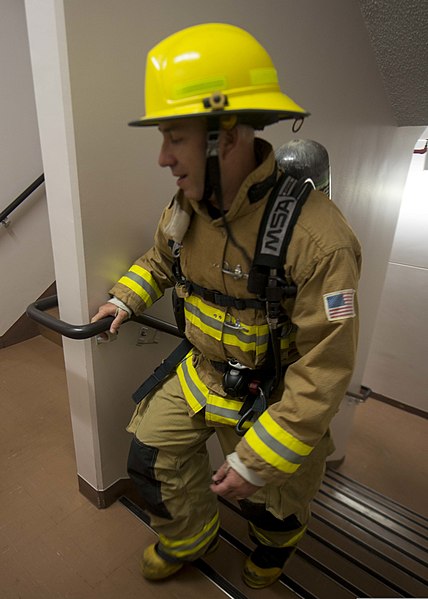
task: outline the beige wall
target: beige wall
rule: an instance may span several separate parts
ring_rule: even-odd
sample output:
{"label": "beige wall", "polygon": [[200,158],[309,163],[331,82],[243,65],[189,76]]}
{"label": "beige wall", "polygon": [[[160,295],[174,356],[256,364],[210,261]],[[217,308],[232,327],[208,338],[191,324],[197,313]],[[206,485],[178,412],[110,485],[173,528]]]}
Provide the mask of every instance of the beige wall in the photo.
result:
{"label": "beige wall", "polygon": [[[414,154],[412,160],[405,188],[381,301],[381,309],[378,314],[364,376],[364,382],[376,392],[412,407],[428,412],[428,376],[427,365],[428,343],[428,319],[427,315],[428,295],[428,167],[427,154]],[[417,145],[419,149],[424,147],[428,134],[428,128]]]}
{"label": "beige wall", "polygon": [[[144,61],[148,49],[163,37],[182,27],[206,21],[225,21],[245,27],[268,48],[276,64],[283,90],[312,113],[299,136],[311,137],[326,145],[332,157],[333,196],[353,224],[365,250],[365,266],[361,289],[362,323],[360,355],[353,387],[359,387],[385,273],[408,164],[408,152],[420,132],[396,129],[357,4],[351,0],[302,1],[270,0],[262,6],[258,0],[218,0],[214,4],[193,0],[145,2],[141,0],[56,0],[26,1],[40,125],[62,318],[70,322],[84,322],[106,298],[109,287],[138,255],[150,246],[157,218],[175,190],[173,180],[156,165],[159,142],[157,131],[128,128],[125,123],[143,112]],[[162,334],[158,345],[136,347],[139,326],[129,323],[114,343],[97,346],[94,341],[64,343],[79,474],[97,489],[106,488],[125,473],[125,461],[129,437],[122,431],[132,411],[130,394],[174,343]],[[268,129],[265,136],[276,146],[293,136],[289,122]],[[345,432],[352,422],[353,406],[345,403],[346,423],[338,422],[336,435],[343,453],[346,442]],[[156,306],[152,312],[172,319],[168,300]],[[59,234],[59,213],[65,214],[67,227]]]}
{"label": "beige wall", "polygon": [[[4,209],[43,173],[41,156],[25,16],[24,0],[2,0],[0,19],[0,76],[1,82],[0,107],[0,212]],[[27,306],[38,298],[54,280],[53,261],[45,194],[43,185],[10,216],[9,228],[0,227],[0,277],[1,283],[0,304],[0,337],[24,313]]]}

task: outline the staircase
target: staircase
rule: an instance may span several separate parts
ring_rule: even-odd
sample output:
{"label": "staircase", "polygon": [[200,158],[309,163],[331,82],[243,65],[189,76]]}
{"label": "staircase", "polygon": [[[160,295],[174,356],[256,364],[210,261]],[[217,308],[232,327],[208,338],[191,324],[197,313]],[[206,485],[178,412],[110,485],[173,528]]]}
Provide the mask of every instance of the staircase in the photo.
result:
{"label": "staircase", "polygon": [[[54,332],[28,318],[24,313],[10,328],[4,335],[0,336],[0,349],[6,347],[20,343],[38,335],[41,335],[49,339],[58,345],[62,345],[62,340],[61,336]],[[39,298],[39,299],[56,294],[56,284],[54,281]],[[58,318],[58,308],[53,308],[49,312]]]}
{"label": "staircase", "polygon": [[[264,599],[275,597],[313,599],[353,599],[365,597],[428,597],[428,520],[380,494],[329,468],[312,506],[312,517],[307,534],[286,567],[286,572],[275,585],[262,591]],[[211,556],[198,560],[191,566],[199,569],[229,596],[238,599],[258,596],[240,581],[239,574],[243,554],[248,555],[251,549],[248,539],[246,522],[241,516],[238,506],[221,499],[220,508],[222,525],[220,549]],[[120,501],[148,526],[149,518],[138,505],[138,498],[122,497]]]}

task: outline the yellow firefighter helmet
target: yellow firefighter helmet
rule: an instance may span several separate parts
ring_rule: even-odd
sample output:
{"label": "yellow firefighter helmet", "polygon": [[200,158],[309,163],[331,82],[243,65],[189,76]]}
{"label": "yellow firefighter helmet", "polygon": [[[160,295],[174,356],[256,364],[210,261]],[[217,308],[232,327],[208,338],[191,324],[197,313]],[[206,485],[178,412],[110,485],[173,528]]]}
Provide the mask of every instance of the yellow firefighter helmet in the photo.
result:
{"label": "yellow firefighter helmet", "polygon": [[214,23],[191,26],[168,37],[155,46],[147,56],[145,88],[146,114],[139,119],[131,122],[130,126],[153,126],[164,120],[186,117],[211,116],[236,117],[239,121],[261,128],[280,120],[302,118],[309,114],[282,92],[279,86],[277,72],[269,55],[256,39],[243,29],[231,25]]}

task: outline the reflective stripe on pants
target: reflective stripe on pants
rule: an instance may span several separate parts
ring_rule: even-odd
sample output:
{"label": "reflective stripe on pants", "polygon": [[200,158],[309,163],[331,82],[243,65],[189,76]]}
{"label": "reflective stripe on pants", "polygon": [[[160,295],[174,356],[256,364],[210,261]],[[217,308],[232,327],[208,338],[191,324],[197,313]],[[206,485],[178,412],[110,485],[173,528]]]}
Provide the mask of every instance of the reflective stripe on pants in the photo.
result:
{"label": "reflective stripe on pants", "polygon": [[[217,497],[210,490],[212,472],[205,442],[216,432],[224,453],[231,453],[240,439],[231,427],[211,427],[206,424],[203,409],[191,418],[189,408],[184,398],[178,376],[174,374],[164,382],[162,386],[137,406],[127,430],[136,436],[130,449],[143,448],[140,458],[130,455],[130,475],[143,492],[143,500],[151,519],[151,525],[159,535],[159,549],[170,560],[191,561],[203,555],[215,537],[219,528]],[[250,522],[250,532],[261,542],[272,547],[286,547],[295,544],[303,534],[309,517],[309,505],[321,482],[329,440],[327,435],[296,473],[283,486],[265,485],[245,502],[244,515]],[[289,522],[293,514],[301,527],[291,529],[284,522]],[[256,506],[259,516],[253,516],[249,508]]]}
{"label": "reflective stripe on pants", "polygon": [[[219,526],[217,499],[210,489],[212,474],[205,442],[215,430],[205,424],[203,411],[190,418],[187,405],[183,397],[178,377],[174,375],[167,379],[159,389],[140,403],[136,410],[127,430],[135,435],[128,463],[133,465],[129,473],[142,494],[145,507],[149,514],[151,525],[159,535],[159,552],[170,560],[191,561],[203,555],[217,534]],[[140,468],[136,463],[135,448],[142,448],[140,455]]]}

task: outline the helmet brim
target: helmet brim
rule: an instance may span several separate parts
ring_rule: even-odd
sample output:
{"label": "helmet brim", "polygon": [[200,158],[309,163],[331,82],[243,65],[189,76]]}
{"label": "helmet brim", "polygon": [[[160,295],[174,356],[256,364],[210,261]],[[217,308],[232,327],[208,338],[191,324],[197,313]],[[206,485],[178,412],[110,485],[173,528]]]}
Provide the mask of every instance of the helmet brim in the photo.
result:
{"label": "helmet brim", "polygon": [[143,117],[129,122],[128,125],[132,127],[145,127],[156,126],[165,121],[169,121],[178,119],[199,118],[209,118],[207,119],[236,116],[239,123],[250,125],[257,129],[261,129],[267,126],[284,120],[301,119],[308,117],[310,113],[305,111],[263,110],[246,109],[238,110],[229,110],[220,110],[207,112],[207,111],[183,114],[154,115],[150,117]]}

